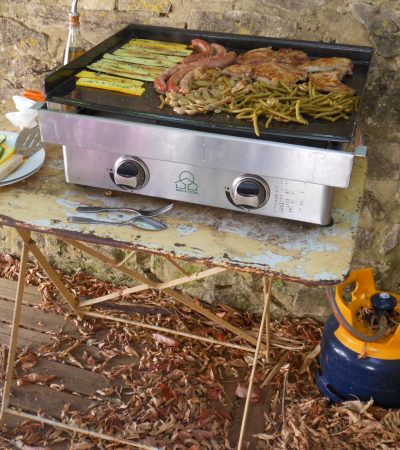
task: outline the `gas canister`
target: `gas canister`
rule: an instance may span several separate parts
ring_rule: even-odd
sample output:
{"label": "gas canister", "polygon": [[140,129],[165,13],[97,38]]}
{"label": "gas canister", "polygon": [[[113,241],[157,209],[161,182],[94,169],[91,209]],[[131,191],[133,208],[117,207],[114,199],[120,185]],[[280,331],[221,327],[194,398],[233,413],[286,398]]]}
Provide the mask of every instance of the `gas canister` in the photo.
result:
{"label": "gas canister", "polygon": [[318,387],[322,393],[334,402],[359,399],[363,401],[373,399],[374,404],[389,408],[400,407],[400,296],[390,292],[381,291],[376,288],[372,269],[354,270],[345,281],[336,287],[335,291],[328,289],[327,293],[333,312],[325,324],[321,345],[321,350],[316,378]]}

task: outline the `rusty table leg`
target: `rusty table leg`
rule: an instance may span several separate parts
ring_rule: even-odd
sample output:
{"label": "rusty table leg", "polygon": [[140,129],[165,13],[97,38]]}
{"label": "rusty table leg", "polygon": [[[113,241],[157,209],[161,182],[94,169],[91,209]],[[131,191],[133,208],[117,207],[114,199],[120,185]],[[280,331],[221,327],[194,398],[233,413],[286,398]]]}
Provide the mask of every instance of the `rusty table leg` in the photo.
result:
{"label": "rusty table leg", "polygon": [[[250,401],[252,392],[253,385],[261,344],[262,338],[264,331],[265,324],[267,323],[267,315],[269,318],[269,312],[270,300],[272,284],[272,278],[264,279],[264,305],[262,317],[260,325],[259,330],[256,348],[253,360],[248,389],[241,427],[238,443],[237,450],[241,450],[242,448],[246,424],[249,406]],[[266,338],[267,339],[266,346],[268,353],[269,351],[269,342],[270,338],[269,331],[269,325],[268,327]],[[267,359],[270,355],[267,353]]]}
{"label": "rusty table leg", "polygon": [[266,360],[268,364],[270,361],[270,332],[271,334],[270,326],[270,306],[271,300],[272,278],[263,277],[263,296],[266,309],[265,323],[266,343],[265,350]]}
{"label": "rusty table leg", "polygon": [[24,243],[24,244],[28,249],[35,257],[38,262],[58,290],[67,302],[73,311],[81,318],[83,317],[83,313],[79,308],[77,304],[76,298],[72,295],[64,285],[62,281],[53,268],[51,267],[46,258],[42,253],[39,248],[36,244],[31,238],[31,234],[29,231],[21,229],[17,229],[17,231]]}
{"label": "rusty table leg", "polygon": [[[2,401],[0,415],[0,424],[4,423],[6,407],[8,407],[10,394],[11,390],[15,360],[15,355],[17,347],[18,335],[20,321],[25,280],[27,270],[28,256],[29,250],[27,245],[23,243],[18,282],[17,287],[12,326],[9,348],[8,357],[5,380],[3,390]],[[30,232],[26,233],[30,236]]]}

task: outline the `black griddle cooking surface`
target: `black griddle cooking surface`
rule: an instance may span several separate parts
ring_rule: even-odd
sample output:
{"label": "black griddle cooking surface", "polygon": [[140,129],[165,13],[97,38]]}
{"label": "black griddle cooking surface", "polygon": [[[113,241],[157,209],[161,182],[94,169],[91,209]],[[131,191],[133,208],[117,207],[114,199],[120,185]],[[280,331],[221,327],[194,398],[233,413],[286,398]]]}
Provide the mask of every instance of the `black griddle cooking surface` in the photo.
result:
{"label": "black griddle cooking surface", "polygon": [[[111,53],[133,38],[152,39],[189,44],[193,38],[202,38],[209,42],[220,43],[228,49],[241,53],[251,49],[270,46],[276,50],[280,48],[291,48],[305,51],[311,57],[346,57],[352,59],[354,66],[353,75],[346,77],[343,82],[354,88],[361,97],[366,82],[368,70],[373,51],[370,47],[352,46],[238,35],[138,25],[132,24],[123,29],[79,58],[64,66],[45,79],[46,101],[75,106],[85,114],[115,117],[125,120],[155,124],[252,138],[256,138],[253,127],[250,122],[235,119],[233,115],[223,113],[217,114],[199,114],[194,116],[178,115],[169,107],[159,110],[160,100],[151,83],[145,83],[146,90],[142,96],[133,96],[120,93],[90,88],[76,87],[74,75],[102,57],[103,53]],[[265,129],[260,121],[260,138],[276,140],[307,140],[343,143],[352,140],[357,114],[353,113],[349,120],[339,120],[335,123],[310,119],[309,125],[290,124],[273,121],[269,129]]]}

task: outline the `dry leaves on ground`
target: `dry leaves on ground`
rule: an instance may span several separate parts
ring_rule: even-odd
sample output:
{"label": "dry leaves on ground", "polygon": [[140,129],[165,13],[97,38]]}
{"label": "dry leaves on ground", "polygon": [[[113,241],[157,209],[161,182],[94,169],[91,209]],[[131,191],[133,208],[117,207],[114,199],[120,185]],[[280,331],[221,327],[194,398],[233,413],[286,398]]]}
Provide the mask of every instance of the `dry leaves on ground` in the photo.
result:
{"label": "dry leaves on ground", "polygon": [[[233,408],[232,399],[227,396],[224,383],[226,379],[235,380],[236,397],[243,399],[247,396],[249,369],[252,359],[251,355],[240,350],[224,348],[189,339],[149,331],[104,320],[86,319],[80,322],[69,313],[68,318],[77,324],[79,336],[61,334],[37,353],[27,350],[19,352],[17,363],[19,378],[25,382],[40,382],[55,390],[64,390],[65,386],[42,377],[36,366],[42,357],[101,374],[110,386],[95,393],[91,407],[87,411],[78,412],[65,405],[62,416],[64,422],[166,449],[214,450],[233,449],[235,444],[229,442]],[[315,362],[322,331],[321,325],[310,319],[286,318],[272,323],[271,363],[261,357],[256,373],[252,401],[258,402],[264,384],[270,391],[270,403],[265,405],[265,427],[254,437],[258,449],[339,449],[392,450],[400,448],[400,413],[376,407],[372,404],[355,401],[333,406],[321,396],[315,384]],[[143,320],[149,324],[242,344],[239,339],[184,307],[177,308],[175,302],[163,294],[147,291],[141,294],[128,296],[115,303],[111,313],[134,320]],[[72,436],[36,423],[27,422],[15,430],[26,449],[38,447],[47,448],[67,438],[71,450],[110,449],[124,449],[120,444],[106,443],[81,435]],[[70,290],[78,297],[89,298],[107,294],[118,288],[80,272],[70,275],[59,274]],[[28,269],[27,282],[39,287],[43,299],[40,308],[62,314],[55,288],[39,268],[33,264]],[[237,311],[226,305],[220,305],[217,314],[256,337],[258,322],[250,314]],[[0,276],[15,280],[18,272],[18,261],[4,254],[0,259]],[[130,358],[128,365],[123,358]]]}

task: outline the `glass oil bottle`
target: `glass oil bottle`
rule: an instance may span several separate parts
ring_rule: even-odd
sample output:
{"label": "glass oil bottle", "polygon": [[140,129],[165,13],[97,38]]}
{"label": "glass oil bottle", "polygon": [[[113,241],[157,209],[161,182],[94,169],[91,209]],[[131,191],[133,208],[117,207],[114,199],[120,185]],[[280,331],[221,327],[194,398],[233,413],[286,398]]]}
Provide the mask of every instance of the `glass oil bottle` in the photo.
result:
{"label": "glass oil bottle", "polygon": [[77,11],[77,0],[73,0],[72,5],[71,11],[69,14],[69,29],[67,41],[64,54],[63,63],[64,65],[84,54],[85,52],[83,41],[80,30],[80,17]]}

